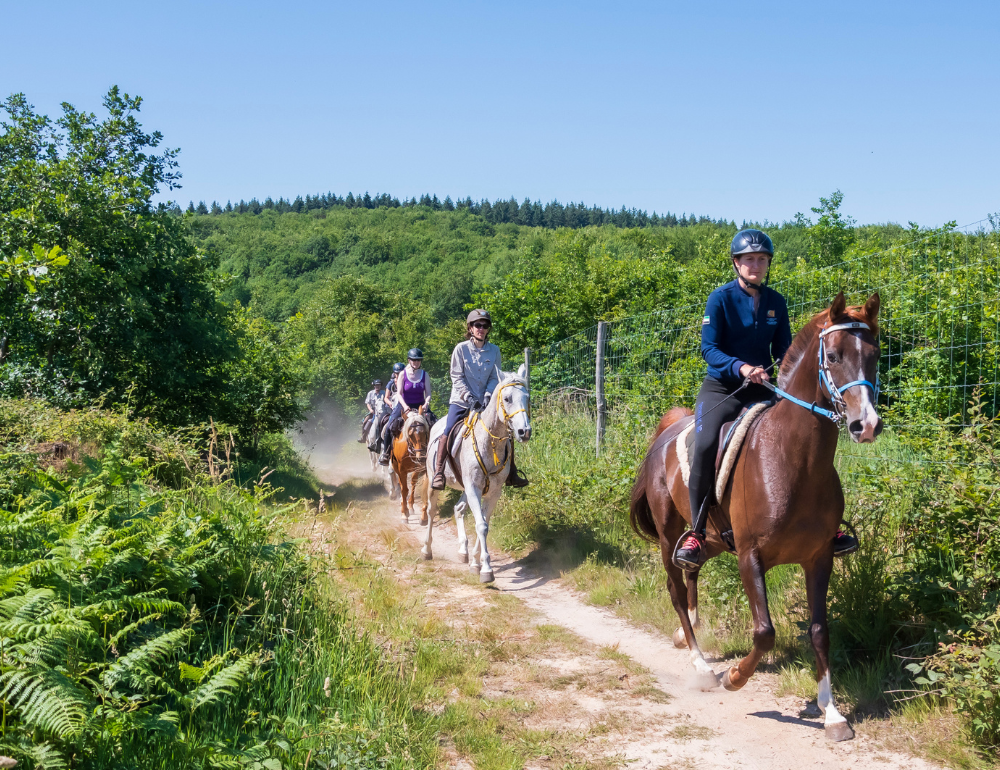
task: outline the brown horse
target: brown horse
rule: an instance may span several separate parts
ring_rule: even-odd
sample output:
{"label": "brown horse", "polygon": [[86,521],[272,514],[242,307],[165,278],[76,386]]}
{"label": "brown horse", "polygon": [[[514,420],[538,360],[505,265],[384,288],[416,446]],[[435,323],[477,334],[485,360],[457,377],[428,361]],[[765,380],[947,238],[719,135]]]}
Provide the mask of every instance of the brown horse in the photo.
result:
{"label": "brown horse", "polygon": [[[430,427],[429,421],[424,413],[424,408],[420,407],[419,411],[413,410],[408,413],[399,435],[394,440],[391,456],[391,467],[399,483],[401,495],[401,516],[403,523],[408,522],[409,512],[413,509],[414,495],[417,485],[426,472],[426,459]],[[421,525],[427,524],[427,503],[426,496],[422,496]]]}
{"label": "brown horse", "polygon": [[[809,633],[817,660],[818,704],[824,711],[826,735],[832,740],[851,739],[854,734],[834,705],[831,688],[826,599],[833,561],[833,540],[844,515],[844,495],[834,463],[841,419],[845,419],[852,441],[872,443],[883,428],[875,410],[874,384],[879,353],[877,318],[881,299],[874,293],[863,307],[847,307],[842,292],[827,311],[819,313],[797,334],[781,365],[778,389],[792,397],[824,409],[827,416],[783,397],[751,426],[718,506],[713,510],[707,533],[708,558],[728,550],[720,535],[720,523],[731,525],[742,582],[749,600],[753,621],[753,650],[723,675],[722,684],[730,692],[742,688],[753,674],[761,658],[775,646],[775,631],[769,615],[765,583],[766,570],[784,563],[800,564],[804,570],[811,621]],[[664,415],[639,471],[632,493],[631,522],[637,533],[659,543],[673,605],[682,623],[674,637],[675,646],[690,649],[692,662],[702,681],[717,687],[715,676],[697,645],[694,628],[697,624],[697,572],[689,573],[687,586],[672,559],[675,544],[691,520],[689,497],[676,454],[676,437],[692,419],[690,410],[675,408]]]}

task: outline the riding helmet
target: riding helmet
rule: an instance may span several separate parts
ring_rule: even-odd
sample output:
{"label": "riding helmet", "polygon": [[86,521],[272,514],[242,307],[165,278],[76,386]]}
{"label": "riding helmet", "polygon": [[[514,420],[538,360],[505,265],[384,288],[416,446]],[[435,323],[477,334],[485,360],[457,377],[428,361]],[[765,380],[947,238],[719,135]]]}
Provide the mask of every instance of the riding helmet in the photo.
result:
{"label": "riding helmet", "polygon": [[491,324],[492,322],[491,316],[489,312],[483,309],[474,309],[467,315],[467,325],[470,325],[477,321],[485,321]]}
{"label": "riding helmet", "polygon": [[372,381],[371,385],[374,387],[381,387],[382,383],[381,379],[376,379]]}
{"label": "riding helmet", "polygon": [[738,232],[734,237],[731,244],[730,255],[732,259],[745,254],[756,253],[765,253],[773,257],[774,252],[772,241],[766,233],[756,229],[745,229]]}
{"label": "riding helmet", "polygon": [[392,368],[393,374],[397,374],[405,369],[405,365],[402,363],[394,363]]}
{"label": "riding helmet", "polygon": [[408,351],[407,356],[407,360],[422,360],[423,356],[422,351],[418,348],[413,348]]}

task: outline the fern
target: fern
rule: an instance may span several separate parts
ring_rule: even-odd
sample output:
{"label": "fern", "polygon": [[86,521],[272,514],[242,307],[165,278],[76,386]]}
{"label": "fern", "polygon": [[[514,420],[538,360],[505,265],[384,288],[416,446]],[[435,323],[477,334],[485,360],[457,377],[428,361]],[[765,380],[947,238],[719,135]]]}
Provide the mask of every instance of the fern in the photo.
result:
{"label": "fern", "polygon": [[102,678],[104,685],[110,689],[119,681],[132,680],[133,675],[137,674],[146,673],[155,665],[161,663],[184,645],[191,636],[191,631],[186,628],[180,628],[160,635],[128,653],[109,668]]}
{"label": "fern", "polygon": [[254,653],[240,657],[237,661],[223,669],[206,681],[201,684],[186,697],[190,706],[192,712],[203,706],[218,702],[224,696],[231,696],[233,692],[247,676],[258,660],[258,656]]}
{"label": "fern", "polygon": [[19,713],[23,721],[55,737],[64,738],[75,736],[81,729],[91,706],[91,699],[75,682],[62,673],[48,667],[39,667],[34,670],[18,670],[6,672],[0,676],[0,698],[8,701]]}

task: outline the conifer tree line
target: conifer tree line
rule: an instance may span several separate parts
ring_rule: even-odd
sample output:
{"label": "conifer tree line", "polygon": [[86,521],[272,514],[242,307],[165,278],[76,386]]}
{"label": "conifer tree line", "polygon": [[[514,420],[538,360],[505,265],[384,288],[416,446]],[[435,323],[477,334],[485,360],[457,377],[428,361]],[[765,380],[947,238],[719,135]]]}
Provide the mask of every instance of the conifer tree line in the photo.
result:
{"label": "conifer tree line", "polygon": [[[298,196],[292,202],[280,196],[277,200],[268,197],[262,202],[255,198],[235,204],[228,200],[224,207],[214,200],[211,204],[189,202],[186,212],[190,214],[219,215],[226,213],[259,214],[266,209],[281,213],[301,213],[316,210],[327,210],[337,207],[352,209],[402,208],[423,206],[435,211],[467,210],[493,224],[511,223],[520,225],[553,229],[561,227],[576,228],[604,225],[623,227],[681,227],[699,224],[736,225],[723,219],[715,220],[709,217],[683,213],[679,216],[670,212],[661,215],[634,208],[616,210],[587,205],[583,202],[562,204],[557,199],[545,204],[525,198],[520,204],[513,198],[491,202],[486,198],[476,202],[470,197],[454,201],[447,195],[442,202],[437,195],[428,194],[403,200],[385,193],[371,195],[366,191],[363,196],[349,192],[345,197],[332,193]],[[171,210],[176,214],[182,213],[176,204]]]}

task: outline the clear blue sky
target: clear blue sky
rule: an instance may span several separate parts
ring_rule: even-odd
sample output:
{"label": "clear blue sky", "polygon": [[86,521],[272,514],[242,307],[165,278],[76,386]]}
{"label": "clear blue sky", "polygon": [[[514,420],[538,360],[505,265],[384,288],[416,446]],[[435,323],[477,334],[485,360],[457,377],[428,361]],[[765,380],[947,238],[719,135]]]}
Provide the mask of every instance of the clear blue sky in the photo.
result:
{"label": "clear blue sky", "polygon": [[963,225],[1000,209],[1000,107],[997,96],[1000,79],[1000,2],[759,2],[552,3],[238,2],[93,2],[3,3],[4,42],[0,48],[0,95],[23,91],[36,108],[55,117],[62,100],[94,111],[112,83],[144,98],[143,125],[163,132],[167,146],[180,147],[184,187],[173,196],[181,202],[368,190],[395,194],[550,199],[743,219],[787,220],[839,187],[845,195],[844,211],[863,222],[914,220],[931,227],[953,219]]}

